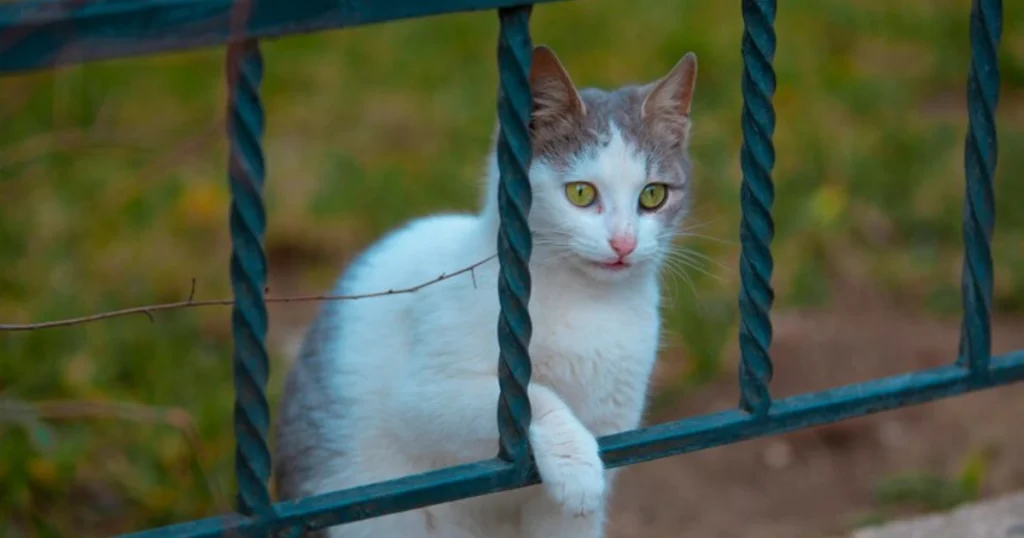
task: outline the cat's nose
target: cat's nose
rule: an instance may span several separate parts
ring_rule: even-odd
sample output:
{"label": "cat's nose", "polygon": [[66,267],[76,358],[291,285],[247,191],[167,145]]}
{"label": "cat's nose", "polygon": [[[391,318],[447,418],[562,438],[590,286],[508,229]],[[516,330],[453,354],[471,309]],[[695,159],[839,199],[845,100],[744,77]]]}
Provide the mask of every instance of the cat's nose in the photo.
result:
{"label": "cat's nose", "polygon": [[618,234],[613,236],[608,240],[611,247],[620,258],[627,256],[635,250],[637,244],[636,239],[632,234]]}

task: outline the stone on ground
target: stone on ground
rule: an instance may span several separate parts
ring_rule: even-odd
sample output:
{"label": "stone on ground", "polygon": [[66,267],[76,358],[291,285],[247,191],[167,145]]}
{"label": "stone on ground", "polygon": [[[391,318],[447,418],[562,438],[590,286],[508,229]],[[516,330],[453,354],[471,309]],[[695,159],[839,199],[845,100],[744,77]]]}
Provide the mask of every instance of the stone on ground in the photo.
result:
{"label": "stone on ground", "polygon": [[863,529],[853,534],[851,538],[1024,538],[1024,492],[964,505],[948,513],[914,518]]}

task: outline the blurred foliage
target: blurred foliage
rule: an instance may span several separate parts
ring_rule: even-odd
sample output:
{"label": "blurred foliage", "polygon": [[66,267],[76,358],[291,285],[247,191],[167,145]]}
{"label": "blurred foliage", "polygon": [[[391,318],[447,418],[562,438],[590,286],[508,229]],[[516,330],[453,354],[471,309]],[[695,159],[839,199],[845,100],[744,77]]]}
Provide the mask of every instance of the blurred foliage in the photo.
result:
{"label": "blurred foliage", "polygon": [[961,504],[978,500],[982,493],[982,488],[990,466],[991,452],[983,447],[967,453],[957,470],[953,473],[945,474],[929,472],[908,472],[885,477],[876,483],[873,494],[875,509],[861,517],[854,525],[860,527],[877,525],[909,514],[925,512],[948,511]]}
{"label": "blurred foliage", "polygon": [[[865,279],[907,302],[946,316],[958,311],[969,3],[956,0],[793,0],[784,2],[778,20],[776,287],[780,307],[823,304],[836,278]],[[0,79],[0,319],[7,323],[52,319],[135,305],[187,298],[194,277],[199,299],[228,296],[227,203],[223,130],[223,49],[215,49],[70,67]],[[495,118],[495,15],[471,13],[273,40],[265,45],[269,236],[272,279],[298,267],[295,285],[306,292],[327,289],[344,258],[399,222],[427,212],[475,208],[483,160]],[[179,408],[194,421],[201,446],[193,447],[172,422],[120,414],[72,418],[0,411],[0,536],[102,536],[230,510],[233,460],[229,310],[213,308],[168,313],[37,332],[0,335],[0,397],[4,402],[89,401]],[[713,261],[668,282],[667,330],[680,350],[664,360],[686,360],[686,383],[712,378],[732,359],[725,346],[735,340],[738,238],[740,34],[739,2],[581,0],[534,9],[534,42],[553,45],[578,83],[605,87],[660,77],[689,49],[701,58],[693,140],[699,198],[686,245]],[[995,307],[1002,312],[1024,311],[1024,214],[1016,207],[1024,192],[1024,106],[1024,2],[1005,3],[997,210]],[[274,338],[271,399],[277,399],[285,359],[281,338]]]}

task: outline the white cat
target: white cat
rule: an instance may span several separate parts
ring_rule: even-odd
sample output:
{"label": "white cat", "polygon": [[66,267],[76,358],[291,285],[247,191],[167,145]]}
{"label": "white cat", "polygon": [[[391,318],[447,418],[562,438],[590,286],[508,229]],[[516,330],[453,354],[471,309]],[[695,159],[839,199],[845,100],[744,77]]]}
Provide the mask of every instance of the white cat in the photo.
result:
{"label": "white cat", "polygon": [[[626,86],[613,91],[577,90],[554,53],[546,47],[535,48],[530,76],[534,107],[531,125],[533,206],[528,220],[533,234],[531,317],[533,321],[530,443],[544,484],[334,527],[320,535],[335,538],[596,538],[604,535],[605,503],[612,472],[604,470],[595,437],[638,427],[659,342],[659,271],[690,204],[689,115],[697,68],[695,54],[687,53],[665,77],[644,86]],[[287,500],[494,457],[497,451],[498,263],[492,259],[478,268],[411,293],[324,305],[288,378],[276,428],[276,484],[279,497]],[[496,253],[498,168],[492,150],[481,213],[420,218],[384,237],[360,256],[340,279],[336,293],[357,294],[414,286],[484,260]]]}

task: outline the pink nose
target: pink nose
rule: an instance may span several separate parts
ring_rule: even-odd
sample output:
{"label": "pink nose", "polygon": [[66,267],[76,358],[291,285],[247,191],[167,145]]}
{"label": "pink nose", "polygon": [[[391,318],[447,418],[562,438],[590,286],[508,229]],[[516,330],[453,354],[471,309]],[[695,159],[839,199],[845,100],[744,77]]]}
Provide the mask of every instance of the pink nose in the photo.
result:
{"label": "pink nose", "polygon": [[609,243],[612,248],[620,258],[625,257],[635,250],[636,246],[636,238],[632,235],[614,235],[609,241]]}

